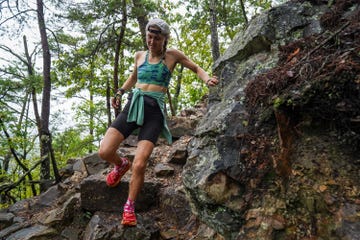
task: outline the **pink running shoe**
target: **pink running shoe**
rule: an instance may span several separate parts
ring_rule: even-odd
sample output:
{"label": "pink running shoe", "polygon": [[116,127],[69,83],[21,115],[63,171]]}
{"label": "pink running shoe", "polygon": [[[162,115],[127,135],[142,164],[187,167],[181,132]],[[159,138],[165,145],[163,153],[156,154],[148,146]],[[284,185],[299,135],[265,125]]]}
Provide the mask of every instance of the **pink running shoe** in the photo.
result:
{"label": "pink running shoe", "polygon": [[122,165],[115,165],[115,166],[112,171],[108,174],[106,178],[106,182],[109,187],[115,187],[120,183],[121,179],[125,173],[129,170],[130,166],[130,164],[129,160],[125,158],[121,158],[122,162]]}
{"label": "pink running shoe", "polygon": [[121,224],[125,226],[136,226],[137,224],[136,216],[134,212],[125,212],[124,210],[123,215],[123,216]]}

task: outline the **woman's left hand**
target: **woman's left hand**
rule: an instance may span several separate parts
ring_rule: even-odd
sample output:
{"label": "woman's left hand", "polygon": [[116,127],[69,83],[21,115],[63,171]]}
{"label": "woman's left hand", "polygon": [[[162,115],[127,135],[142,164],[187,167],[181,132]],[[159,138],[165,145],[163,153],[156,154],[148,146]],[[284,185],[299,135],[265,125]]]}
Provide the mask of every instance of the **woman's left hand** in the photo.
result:
{"label": "woman's left hand", "polygon": [[206,81],[207,86],[214,86],[218,84],[219,82],[217,76],[214,76],[210,78]]}

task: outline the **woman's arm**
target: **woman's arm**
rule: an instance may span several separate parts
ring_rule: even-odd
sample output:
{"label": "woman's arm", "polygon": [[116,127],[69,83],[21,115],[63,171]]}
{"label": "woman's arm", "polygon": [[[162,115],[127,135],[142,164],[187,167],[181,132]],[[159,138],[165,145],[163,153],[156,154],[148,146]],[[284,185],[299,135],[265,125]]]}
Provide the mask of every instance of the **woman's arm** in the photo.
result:
{"label": "woman's arm", "polygon": [[177,62],[181,64],[185,67],[196,73],[198,77],[202,80],[209,86],[214,86],[218,84],[218,80],[216,76],[214,76],[210,77],[205,70],[192,61],[182,52],[178,50],[173,49],[175,57],[177,60]]}
{"label": "woman's arm", "polygon": [[141,52],[136,52],[134,59],[134,69],[133,71],[128,78],[124,83],[121,88],[122,89],[124,89],[124,91],[130,90],[133,86],[134,87],[137,81],[137,63],[138,59],[141,54]]}
{"label": "woman's arm", "polygon": [[122,95],[127,91],[134,87],[137,81],[137,61],[139,57],[141,54],[141,52],[137,52],[135,53],[134,62],[134,69],[133,71],[128,78],[124,83],[121,88],[118,89],[115,96],[112,100],[112,106],[117,109],[120,105]]}

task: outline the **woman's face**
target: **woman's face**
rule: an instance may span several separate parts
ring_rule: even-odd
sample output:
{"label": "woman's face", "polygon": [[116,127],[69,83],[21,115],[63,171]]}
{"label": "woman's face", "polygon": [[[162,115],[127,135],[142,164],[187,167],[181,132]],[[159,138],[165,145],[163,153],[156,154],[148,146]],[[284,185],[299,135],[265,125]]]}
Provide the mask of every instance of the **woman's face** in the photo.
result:
{"label": "woman's face", "polygon": [[[165,36],[159,33],[156,33],[160,30],[154,27],[150,27],[149,30],[146,35],[146,40],[148,48],[150,51],[155,52],[162,51],[164,45],[165,37]],[[152,31],[153,30],[155,31]]]}

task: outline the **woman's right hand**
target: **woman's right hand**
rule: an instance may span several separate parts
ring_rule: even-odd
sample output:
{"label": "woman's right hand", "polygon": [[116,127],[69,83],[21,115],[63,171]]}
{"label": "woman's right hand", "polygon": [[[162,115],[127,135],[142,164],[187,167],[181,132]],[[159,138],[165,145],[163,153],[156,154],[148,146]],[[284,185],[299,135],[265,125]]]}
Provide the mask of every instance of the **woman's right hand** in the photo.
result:
{"label": "woman's right hand", "polygon": [[114,98],[111,99],[111,104],[113,108],[118,109],[121,107],[121,100],[122,96],[125,92],[126,91],[122,88],[119,88],[116,93]]}
{"label": "woman's right hand", "polygon": [[118,93],[111,99],[111,104],[114,109],[119,109],[119,108],[121,104],[121,102],[122,94]]}

